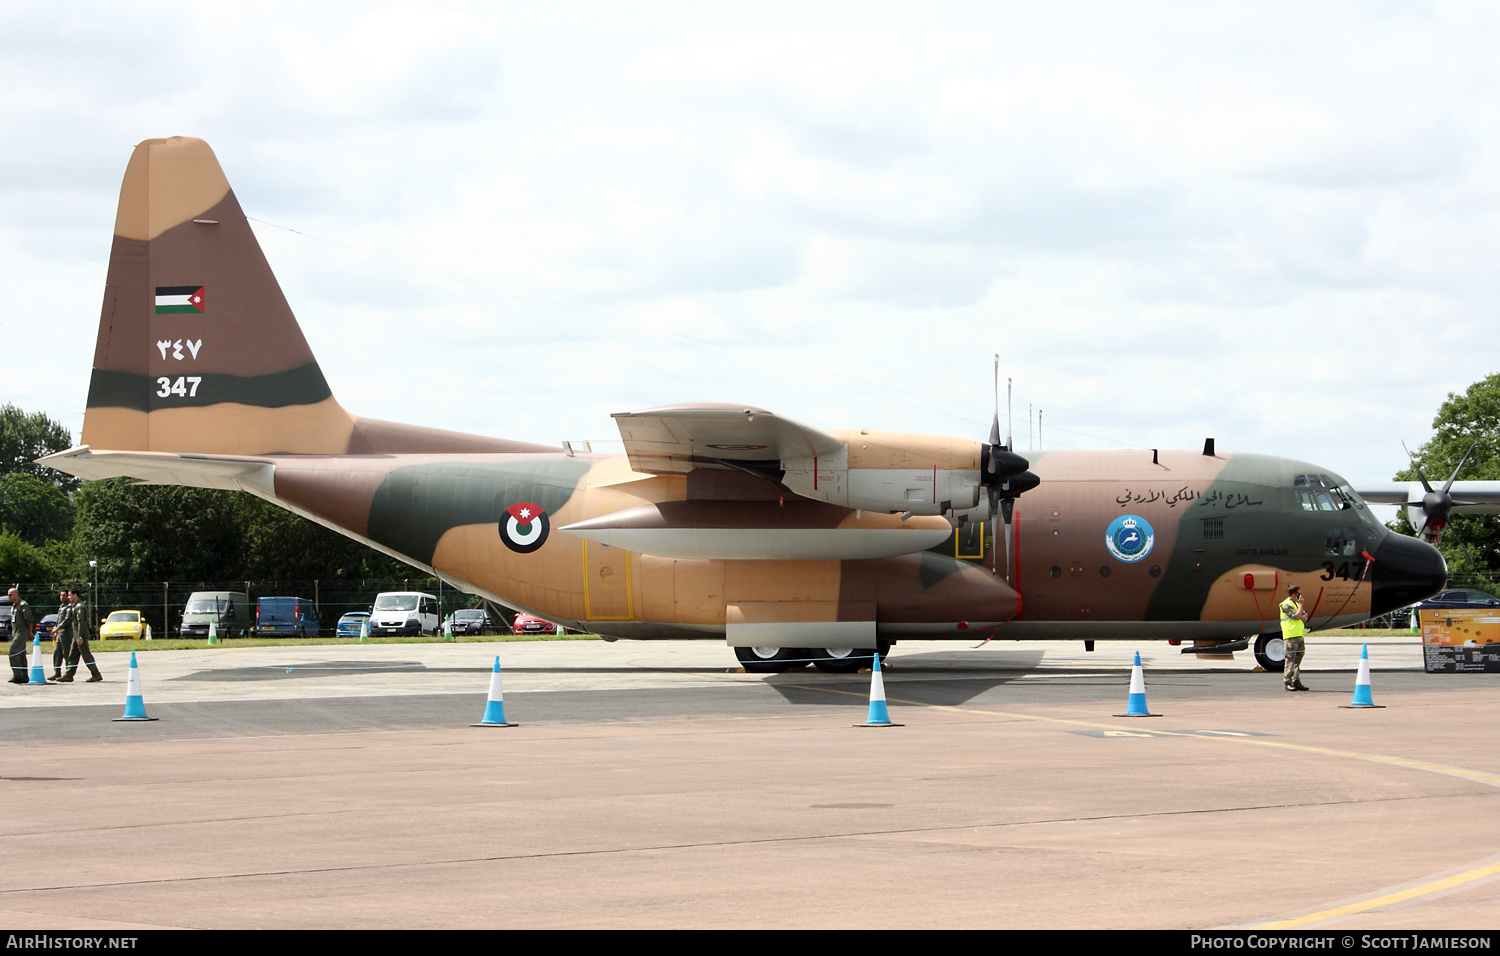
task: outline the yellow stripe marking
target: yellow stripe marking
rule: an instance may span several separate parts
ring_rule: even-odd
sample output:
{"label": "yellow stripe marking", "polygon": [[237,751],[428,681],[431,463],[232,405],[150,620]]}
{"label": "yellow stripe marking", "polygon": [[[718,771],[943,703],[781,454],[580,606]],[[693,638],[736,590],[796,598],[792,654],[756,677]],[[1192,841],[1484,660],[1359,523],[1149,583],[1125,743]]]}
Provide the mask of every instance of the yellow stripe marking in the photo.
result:
{"label": "yellow stripe marking", "polygon": [[1255,929],[1285,929],[1296,928],[1327,920],[1353,915],[1454,888],[1473,881],[1500,874],[1500,862],[1489,866],[1476,869],[1362,902],[1308,914],[1304,916],[1260,925]]}

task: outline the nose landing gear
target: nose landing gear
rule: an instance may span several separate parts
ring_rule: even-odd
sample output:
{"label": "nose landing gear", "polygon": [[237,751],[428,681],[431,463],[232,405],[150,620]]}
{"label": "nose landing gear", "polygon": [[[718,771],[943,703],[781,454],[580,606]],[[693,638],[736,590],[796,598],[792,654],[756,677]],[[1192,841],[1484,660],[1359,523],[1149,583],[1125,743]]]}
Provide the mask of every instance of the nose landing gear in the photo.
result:
{"label": "nose landing gear", "polygon": [[1265,672],[1281,673],[1285,666],[1285,646],[1283,637],[1279,634],[1262,634],[1257,639],[1254,646],[1254,655],[1258,663]]}

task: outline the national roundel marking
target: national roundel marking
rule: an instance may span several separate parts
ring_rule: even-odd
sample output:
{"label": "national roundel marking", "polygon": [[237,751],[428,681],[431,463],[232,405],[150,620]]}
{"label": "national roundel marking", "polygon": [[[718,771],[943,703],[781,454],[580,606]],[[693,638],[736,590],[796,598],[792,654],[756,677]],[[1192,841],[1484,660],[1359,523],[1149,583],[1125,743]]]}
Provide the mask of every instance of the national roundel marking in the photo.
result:
{"label": "national roundel marking", "polygon": [[1115,558],[1126,563],[1134,563],[1144,559],[1150,552],[1154,544],[1154,531],[1147,520],[1137,515],[1122,515],[1111,522],[1107,529],[1105,537],[1106,547]]}
{"label": "national roundel marking", "polygon": [[499,535],[507,547],[518,553],[530,553],[540,548],[548,536],[550,525],[545,511],[539,506],[530,502],[521,502],[506,508],[506,517],[499,522]]}

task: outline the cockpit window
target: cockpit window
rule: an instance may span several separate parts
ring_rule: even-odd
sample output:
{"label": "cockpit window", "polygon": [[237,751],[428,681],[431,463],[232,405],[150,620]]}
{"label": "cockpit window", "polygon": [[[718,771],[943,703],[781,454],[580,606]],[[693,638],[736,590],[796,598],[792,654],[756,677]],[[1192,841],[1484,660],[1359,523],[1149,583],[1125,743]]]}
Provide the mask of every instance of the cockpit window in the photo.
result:
{"label": "cockpit window", "polygon": [[1302,510],[1311,511],[1364,510],[1364,503],[1347,483],[1339,483],[1326,474],[1293,475],[1293,485],[1298,502]]}

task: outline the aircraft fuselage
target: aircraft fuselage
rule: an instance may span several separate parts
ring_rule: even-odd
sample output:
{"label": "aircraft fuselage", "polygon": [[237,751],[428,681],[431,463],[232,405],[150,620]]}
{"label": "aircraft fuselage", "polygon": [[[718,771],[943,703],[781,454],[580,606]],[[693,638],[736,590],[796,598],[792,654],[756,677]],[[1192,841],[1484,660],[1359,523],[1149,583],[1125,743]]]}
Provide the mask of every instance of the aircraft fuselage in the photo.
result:
{"label": "aircraft fuselage", "polygon": [[[736,533],[731,521],[713,521],[713,508],[730,482],[737,514],[758,503],[757,527],[781,513],[802,526],[781,529],[828,541],[867,517],[855,511],[805,501],[767,480],[718,471],[707,487],[693,476],[639,474],[623,456],[541,454],[276,457],[270,498],[509,606],[606,635],[637,638],[721,635],[739,607],[807,624],[873,620],[882,639],[946,637],[998,628],[1003,637],[1233,638],[1276,629],[1275,607],[1288,584],[1302,584],[1317,628],[1353,623],[1402,605],[1410,594],[1441,586],[1442,560],[1384,528],[1338,477],[1316,466],[1270,456],[1163,451],[1090,452],[1030,453],[1040,484],[1016,501],[1006,549],[1004,525],[998,553],[980,521],[963,525],[933,549],[891,556],[829,560],[667,558],[576,536],[562,528],[643,510],[700,541],[707,552]],[[533,549],[506,540],[511,508],[523,504],[538,507],[547,525]],[[791,512],[812,504],[824,512],[806,520]]]}

